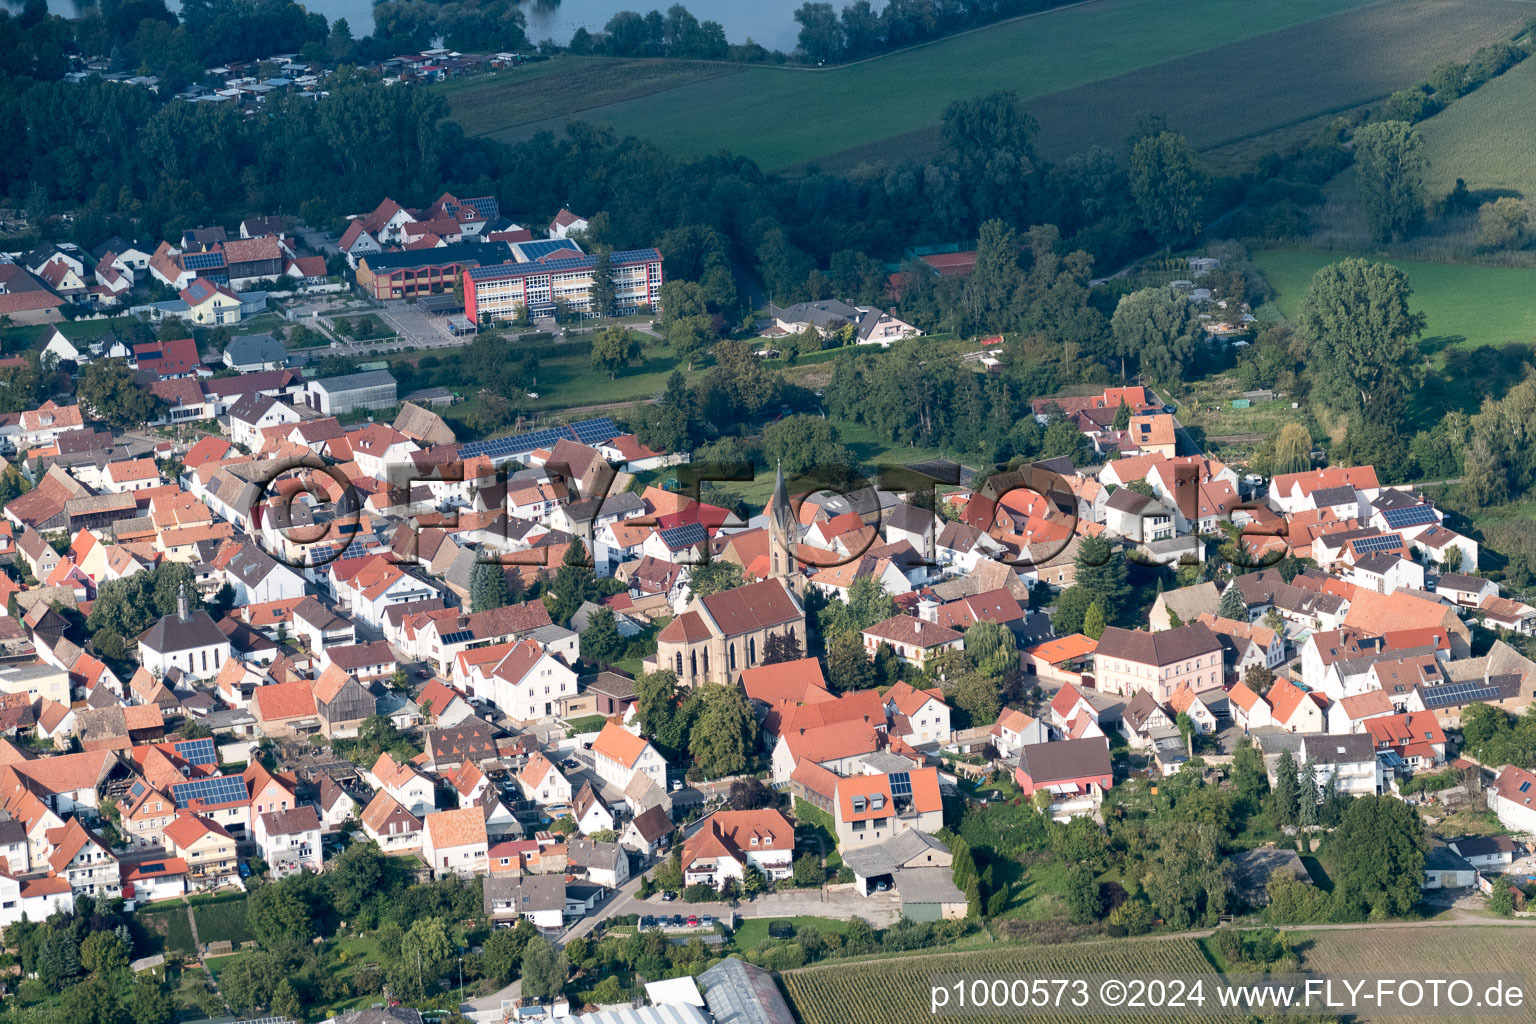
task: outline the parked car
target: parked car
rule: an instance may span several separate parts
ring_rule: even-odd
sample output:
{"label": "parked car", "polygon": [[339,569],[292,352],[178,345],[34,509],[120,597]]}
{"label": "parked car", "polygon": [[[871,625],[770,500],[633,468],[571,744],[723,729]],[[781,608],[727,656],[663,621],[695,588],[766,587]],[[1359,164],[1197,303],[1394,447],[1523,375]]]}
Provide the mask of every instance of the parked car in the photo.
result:
{"label": "parked car", "polygon": [[572,758],[566,758],[561,763],[561,767],[567,769],[579,769],[581,766],[579,762]]}
{"label": "parked car", "polygon": [[677,899],[677,893],[673,891],[663,891],[661,894],[661,900],[664,902],[671,902]]}
{"label": "parked car", "polygon": [[714,923],[714,918],[710,915],[704,915],[699,918],[700,925],[707,928],[713,927]]}
{"label": "parked car", "polygon": [[890,890],[890,883],[883,881],[876,883],[876,891],[883,892]]}
{"label": "parked car", "polygon": [[700,918],[696,915],[689,915],[686,920],[686,924],[690,927],[697,927],[700,923]]}
{"label": "parked car", "polygon": [[651,915],[645,915],[640,920],[640,925],[641,929],[645,929],[654,928],[656,925],[656,918]]}
{"label": "parked car", "polygon": [[674,927],[680,927],[684,926],[684,917],[680,914],[673,914],[671,920],[671,925]]}

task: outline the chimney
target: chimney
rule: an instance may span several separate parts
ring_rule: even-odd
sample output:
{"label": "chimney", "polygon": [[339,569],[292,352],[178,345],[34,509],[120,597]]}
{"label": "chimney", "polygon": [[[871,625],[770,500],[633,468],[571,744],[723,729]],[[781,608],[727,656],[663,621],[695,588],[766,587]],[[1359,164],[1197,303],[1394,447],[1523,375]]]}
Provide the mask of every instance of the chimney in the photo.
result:
{"label": "chimney", "polygon": [[190,620],[189,600],[185,584],[178,590],[177,607],[178,619],[184,623]]}

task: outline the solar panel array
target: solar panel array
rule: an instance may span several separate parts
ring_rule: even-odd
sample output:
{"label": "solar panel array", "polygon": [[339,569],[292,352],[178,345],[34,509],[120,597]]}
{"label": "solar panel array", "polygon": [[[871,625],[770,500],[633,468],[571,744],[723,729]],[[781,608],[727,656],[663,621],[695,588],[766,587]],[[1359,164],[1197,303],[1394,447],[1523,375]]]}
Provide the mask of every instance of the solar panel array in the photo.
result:
{"label": "solar panel array", "polygon": [[136,781],[130,787],[129,793],[131,799],[137,799],[145,790],[144,782]]}
{"label": "solar panel array", "polygon": [[661,538],[671,551],[677,551],[708,541],[708,533],[704,526],[698,523],[689,523],[666,529],[661,531]]}
{"label": "solar panel array", "polygon": [[1497,700],[1500,694],[1500,688],[1487,686],[1481,681],[1470,681],[1425,688],[1421,692],[1426,708],[1431,709],[1480,701]]}
{"label": "solar panel array", "polygon": [[222,253],[214,252],[205,252],[203,253],[192,253],[184,254],[181,261],[185,269],[190,270],[208,269],[225,265]]}
{"label": "solar panel array", "polygon": [[178,808],[184,808],[196,800],[211,804],[232,803],[249,797],[245,781],[240,775],[230,776],[217,776],[175,784],[171,788],[171,795]]}
{"label": "solar panel array", "polygon": [[547,428],[509,437],[469,442],[459,446],[459,458],[464,459],[484,456],[494,461],[511,458],[542,448],[549,448],[562,439],[574,439],[589,445],[598,444],[619,436],[620,431],[608,416],[561,427]]}
{"label": "solar panel array", "polygon": [[911,795],[912,789],[909,772],[892,772],[888,776],[893,797],[907,797]]}
{"label": "solar panel array", "polygon": [[465,200],[463,204],[473,209],[481,216],[488,220],[493,220],[500,216],[498,200],[494,197],[477,197]]}
{"label": "solar panel array", "polygon": [[200,738],[196,739],[177,741],[172,746],[178,756],[192,764],[200,766],[216,765],[218,761],[214,740],[210,738]]}
{"label": "solar panel array", "polygon": [[1438,517],[1434,509],[1427,505],[1416,505],[1400,508],[1390,509],[1382,513],[1383,518],[1387,525],[1395,529],[1409,526],[1424,525],[1438,522]]}
{"label": "solar panel array", "polygon": [[443,644],[454,644],[463,642],[467,642],[473,639],[473,632],[469,630],[462,630],[445,634],[442,638]]}
{"label": "solar panel array", "polygon": [[1354,541],[1353,546],[1356,551],[1362,553],[1395,550],[1403,547],[1403,542],[1401,537],[1395,534],[1382,535],[1362,538]]}
{"label": "solar panel array", "polygon": [[339,557],[341,559],[346,559],[364,557],[368,556],[370,553],[365,544],[360,541],[354,540],[345,547]]}

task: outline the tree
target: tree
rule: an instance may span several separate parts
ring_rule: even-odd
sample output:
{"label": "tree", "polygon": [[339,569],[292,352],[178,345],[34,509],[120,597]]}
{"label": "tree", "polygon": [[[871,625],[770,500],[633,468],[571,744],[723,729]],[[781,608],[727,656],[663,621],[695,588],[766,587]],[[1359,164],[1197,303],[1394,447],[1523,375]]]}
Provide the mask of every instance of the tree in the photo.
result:
{"label": "tree", "polygon": [[480,561],[475,563],[471,572],[470,587],[471,608],[475,612],[482,612],[506,606],[511,600],[504,567],[496,561]]}
{"label": "tree", "polygon": [[1052,612],[1052,627],[1058,635],[1067,635],[1084,631],[1087,613],[1091,607],[1099,604],[1087,589],[1079,586],[1072,586],[1063,590],[1056,600]]}
{"label": "tree", "polygon": [[1074,561],[1076,587],[1085,591],[1099,604],[1106,620],[1112,622],[1118,618],[1131,593],[1125,561],[1111,546],[1109,542],[1101,537],[1084,537]]}
{"label": "tree", "polygon": [[816,854],[808,851],[795,859],[793,866],[793,878],[796,886],[803,887],[820,886],[824,880],[825,874],[820,857]]}
{"label": "tree", "polygon": [[573,539],[567,547],[545,599],[551,618],[558,623],[567,623],[584,602],[600,597],[595,573],[584,544],[580,539]]}
{"label": "tree", "polygon": [[994,680],[1000,679],[1019,665],[1017,640],[1012,631],[1005,626],[991,621],[983,620],[975,623],[966,630],[964,652],[967,660],[982,674]]}
{"label": "tree", "polygon": [[690,594],[694,597],[705,597],[742,586],[745,581],[743,567],[737,563],[718,559],[713,559],[688,568],[688,585]]}
{"label": "tree", "polygon": [[525,997],[542,1000],[552,999],[560,993],[567,980],[569,969],[565,954],[557,950],[552,943],[541,935],[530,937],[525,947],[521,963],[522,992]]}
{"label": "tree", "polygon": [[171,1024],[175,1019],[175,1007],[163,984],[150,973],[141,974],[135,979],[130,1009],[133,1024]]}
{"label": "tree", "polygon": [[698,701],[699,708],[689,736],[689,751],[696,765],[708,775],[717,777],[739,773],[747,769],[757,736],[757,722],[747,698],[738,688],[707,684],[695,691],[689,702]]}
{"label": "tree", "polygon": [[1082,864],[1075,864],[1069,869],[1067,877],[1067,904],[1072,922],[1076,924],[1088,924],[1097,919],[1101,913],[1102,905],[1099,884],[1095,878],[1092,869]]}
{"label": "tree", "polygon": [[859,632],[843,632],[827,641],[826,664],[828,682],[836,692],[846,692],[867,689],[875,684],[875,670],[866,653]]}
{"label": "tree", "polygon": [[590,616],[586,630],[581,633],[581,653],[599,663],[610,663],[623,655],[627,645],[625,640],[619,632],[614,614],[610,608],[600,608]]}
{"label": "tree", "polygon": [[793,14],[794,19],[800,26],[798,37],[799,51],[811,62],[819,64],[837,60],[842,46],[842,28],[832,4],[827,2],[805,2]]}
{"label": "tree", "polygon": [[94,418],[101,420],[119,431],[141,427],[158,416],[165,403],[146,388],[141,388],[135,381],[133,373],[122,359],[106,359],[91,362],[80,368],[76,391],[78,402]]}
{"label": "tree", "polygon": [[1303,472],[1311,467],[1312,440],[1305,426],[1300,423],[1292,421],[1283,424],[1275,439],[1274,448],[1270,469],[1271,474],[1276,475]]}
{"label": "tree", "polygon": [[353,842],[328,862],[324,878],[331,905],[342,917],[350,919],[378,893],[385,878],[386,860],[375,842]]}
{"label": "tree", "polygon": [[98,931],[87,935],[80,945],[80,959],[83,967],[92,974],[107,975],[118,975],[128,967],[131,951],[127,943],[113,931]]}
{"label": "tree", "polygon": [[1184,295],[1168,286],[1138,290],[1121,297],[1110,323],[1117,355],[1137,359],[1145,374],[1159,381],[1175,383],[1180,380],[1197,350],[1202,332],[1196,306]]}
{"label": "tree", "polygon": [[1527,236],[1531,223],[1531,207],[1527,201],[1511,196],[1505,196],[1480,206],[1478,216],[1478,241],[1482,247],[1494,250],[1522,248],[1528,240]]}
{"label": "tree", "polygon": [[1327,849],[1332,858],[1336,901],[1353,914],[1369,912],[1374,917],[1406,914],[1418,900],[1424,873],[1426,843],[1423,823],[1416,808],[1395,797],[1370,795],[1352,799],[1344,810],[1338,827],[1329,838]]}
{"label": "tree", "polygon": [[763,892],[767,886],[767,880],[762,871],[755,864],[748,864],[743,870],[741,882],[743,891],[748,897],[752,897]]}
{"label": "tree", "polygon": [[1273,684],[1276,678],[1273,671],[1263,664],[1256,664],[1251,666],[1245,671],[1243,679],[1244,684],[1248,689],[1261,696],[1265,695]]}
{"label": "tree", "polygon": [[1295,758],[1289,750],[1283,750],[1277,759],[1275,769],[1276,780],[1273,792],[1276,822],[1282,825],[1298,824],[1299,808],[1299,793],[1297,769]]}
{"label": "tree", "polygon": [[941,138],[952,160],[960,188],[967,192],[974,224],[980,224],[985,235],[987,220],[1020,227],[1028,221],[1031,177],[1036,168],[1033,140],[1039,132],[1038,122],[1026,111],[1020,98],[1014,91],[1004,90],[973,99],[955,100],[946,107],[941,120]]}
{"label": "tree", "polygon": [[519,973],[524,950],[530,939],[539,933],[528,919],[520,919],[515,927],[494,929],[482,944],[481,965],[487,976],[498,984],[505,985],[516,979]]}
{"label": "tree", "polygon": [[1238,744],[1234,751],[1231,778],[1238,796],[1247,803],[1250,810],[1257,808],[1260,799],[1267,788],[1267,775],[1261,754],[1248,738],[1244,737]]}
{"label": "tree", "polygon": [[1246,601],[1238,586],[1234,583],[1229,583],[1222,593],[1217,613],[1221,617],[1245,623],[1249,621],[1249,614]]}
{"label": "tree", "polygon": [[1318,821],[1318,796],[1317,771],[1315,762],[1309,757],[1302,767],[1298,790],[1298,805],[1297,824],[1304,828],[1316,825]]}
{"label": "tree", "polygon": [[403,998],[420,1000],[434,983],[447,969],[454,955],[454,947],[450,940],[444,920],[436,916],[426,916],[413,922],[402,938],[399,957],[391,968],[391,991]]}
{"label": "tree", "polygon": [[727,800],[733,810],[756,810],[773,805],[774,793],[758,779],[753,777],[745,777],[734,780],[729,788]]}
{"label": "tree", "polygon": [[312,935],[309,909],[297,894],[293,885],[286,882],[269,882],[254,889],[247,899],[247,919],[258,943],[266,950],[287,950],[299,948],[308,943]]}
{"label": "tree", "polygon": [[960,711],[964,713],[968,721],[968,727],[987,725],[995,722],[1001,709],[1001,705],[996,681],[977,672],[966,672],[948,682],[946,697]]}
{"label": "tree", "polygon": [[1423,221],[1427,199],[1423,178],[1427,163],[1422,135],[1411,125],[1402,121],[1382,121],[1365,125],[1354,133],[1354,149],[1361,189],[1373,231],[1379,241],[1398,241],[1414,232]]}
{"label": "tree", "polygon": [[799,640],[795,634],[787,630],[782,633],[769,633],[764,642],[761,664],[770,665],[798,660],[805,656]]}
{"label": "tree", "polygon": [[654,672],[641,674],[635,682],[638,713],[642,726],[642,732],[666,753],[674,753],[686,749],[688,719],[678,704],[676,675],[670,670],[659,670]]}
{"label": "tree", "polygon": [[1103,612],[1100,603],[1095,600],[1089,606],[1083,618],[1082,632],[1090,638],[1096,640],[1102,637],[1106,624]]}
{"label": "tree", "polygon": [[616,306],[616,290],[613,282],[611,256],[605,249],[595,256],[592,271],[591,310],[601,316],[613,316]]}
{"label": "tree", "polygon": [[1426,324],[1423,314],[1411,312],[1407,303],[1412,291],[1402,270],[1390,265],[1352,257],[1317,270],[1298,310],[1297,328],[1308,349],[1309,371],[1314,393],[1334,410],[1355,413],[1383,425],[1395,425],[1418,378],[1416,340]]}
{"label": "tree", "polygon": [[594,369],[604,372],[614,379],[621,370],[640,356],[641,347],[638,335],[626,327],[615,325],[600,330],[593,335],[591,343],[591,359]]}
{"label": "tree", "polygon": [[1175,246],[1193,238],[1201,229],[1202,194],[1205,187],[1204,177],[1197,168],[1194,155],[1183,136],[1165,131],[1138,140],[1132,151],[1129,169],[1129,181],[1132,195],[1147,231],[1160,245]]}
{"label": "tree", "polygon": [[781,467],[787,476],[794,476],[813,471],[836,474],[844,471],[856,461],[838,439],[838,432],[828,419],[818,416],[797,415],[786,417],[766,427],[763,432],[763,454],[770,466]]}

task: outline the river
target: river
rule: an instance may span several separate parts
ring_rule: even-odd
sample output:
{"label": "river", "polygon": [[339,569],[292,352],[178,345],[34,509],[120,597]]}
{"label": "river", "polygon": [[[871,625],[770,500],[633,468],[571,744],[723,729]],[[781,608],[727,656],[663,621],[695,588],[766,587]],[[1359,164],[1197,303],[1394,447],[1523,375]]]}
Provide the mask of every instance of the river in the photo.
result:
{"label": "river", "polygon": [[[699,20],[720,21],[730,42],[742,43],[749,37],[769,49],[794,50],[798,29],[792,14],[804,0],[686,0],[685,5]],[[623,10],[665,10],[671,0],[644,3],[633,0],[523,0],[529,38],[534,41],[552,38],[564,44],[579,26],[594,32],[600,30],[614,13]],[[372,33],[372,0],[308,0],[304,6],[331,19],[346,18],[355,38]],[[73,18],[91,5],[87,0],[48,0],[51,12]],[[0,6],[12,11],[20,11],[23,0],[0,0]],[[176,0],[168,0],[168,5],[176,9]]]}

